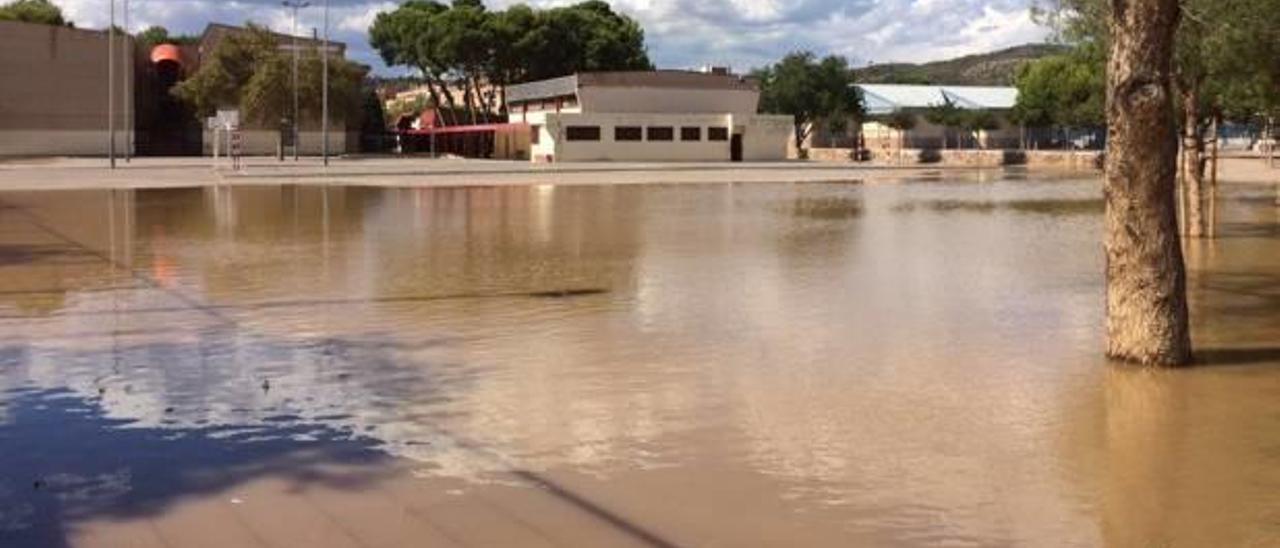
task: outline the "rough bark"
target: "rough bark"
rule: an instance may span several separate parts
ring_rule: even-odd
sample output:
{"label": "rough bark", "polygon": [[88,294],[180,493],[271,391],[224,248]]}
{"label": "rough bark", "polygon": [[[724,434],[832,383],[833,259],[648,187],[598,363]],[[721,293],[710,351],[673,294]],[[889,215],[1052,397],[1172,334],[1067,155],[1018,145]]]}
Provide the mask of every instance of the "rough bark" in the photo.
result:
{"label": "rough bark", "polygon": [[1221,113],[1214,112],[1211,128],[1209,135],[1210,143],[1209,166],[1208,174],[1209,180],[1208,187],[1207,236],[1212,239],[1216,237],[1217,229],[1217,199],[1220,151],[1218,134],[1220,127]]}
{"label": "rough bark", "polygon": [[1181,92],[1184,118],[1183,127],[1184,173],[1186,174],[1185,189],[1187,193],[1186,226],[1186,234],[1192,238],[1205,237],[1204,195],[1205,179],[1205,140],[1201,127],[1200,93],[1197,84],[1191,84]]}
{"label": "rough bark", "polygon": [[1174,191],[1177,148],[1170,81],[1173,38],[1179,17],[1179,0],[1111,0],[1112,16],[1110,23],[1112,42],[1108,66],[1107,116],[1109,122],[1105,185],[1105,238],[1107,301],[1107,354],[1114,358],[1154,365],[1177,365],[1189,362],[1190,352],[1185,272],[1178,232]]}

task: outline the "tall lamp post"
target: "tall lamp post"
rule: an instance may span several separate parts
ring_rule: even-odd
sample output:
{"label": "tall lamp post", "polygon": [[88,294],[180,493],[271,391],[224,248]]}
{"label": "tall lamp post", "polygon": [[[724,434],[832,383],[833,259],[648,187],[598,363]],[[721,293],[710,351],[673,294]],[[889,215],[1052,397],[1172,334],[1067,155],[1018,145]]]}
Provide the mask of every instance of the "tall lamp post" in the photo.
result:
{"label": "tall lamp post", "polygon": [[323,41],[322,64],[323,69],[322,82],[322,150],[323,164],[326,168],[329,164],[329,58],[330,54],[329,47],[329,0],[324,0],[323,7]]}
{"label": "tall lamp post", "polygon": [[114,170],[116,166],[115,149],[115,88],[114,84],[115,72],[115,56],[114,52],[115,38],[115,0],[109,0],[110,8],[108,35],[108,74],[107,91],[108,107],[107,111],[108,119],[108,152],[110,168]]}
{"label": "tall lamp post", "polygon": [[310,0],[285,0],[281,3],[284,7],[292,9],[292,27],[293,51],[292,74],[293,102],[293,129],[293,154],[295,162],[299,160],[300,133],[299,128],[298,70],[299,56],[299,47],[297,35],[298,9],[311,6]]}
{"label": "tall lamp post", "polygon": [[125,45],[123,49],[125,87],[124,91],[125,144],[124,158],[126,163],[130,162],[132,153],[134,130],[132,117],[133,99],[134,51],[135,44],[132,39],[129,15],[129,0],[123,0],[123,25]]}

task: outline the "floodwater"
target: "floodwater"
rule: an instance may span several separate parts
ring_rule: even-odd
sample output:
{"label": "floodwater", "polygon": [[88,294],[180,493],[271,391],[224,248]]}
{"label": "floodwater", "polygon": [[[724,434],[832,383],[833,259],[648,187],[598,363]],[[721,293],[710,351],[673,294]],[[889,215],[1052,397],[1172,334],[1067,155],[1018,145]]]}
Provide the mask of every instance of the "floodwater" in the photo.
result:
{"label": "floodwater", "polygon": [[932,177],[895,184],[763,184],[396,189],[302,186],[0,194],[0,546],[1222,546],[1280,546],[1280,213],[1270,186],[1223,185],[1218,241],[1189,244],[1190,298],[1201,367],[1162,372],[1112,364],[1102,358],[1101,189],[1095,180],[1039,179],[1015,171]]}

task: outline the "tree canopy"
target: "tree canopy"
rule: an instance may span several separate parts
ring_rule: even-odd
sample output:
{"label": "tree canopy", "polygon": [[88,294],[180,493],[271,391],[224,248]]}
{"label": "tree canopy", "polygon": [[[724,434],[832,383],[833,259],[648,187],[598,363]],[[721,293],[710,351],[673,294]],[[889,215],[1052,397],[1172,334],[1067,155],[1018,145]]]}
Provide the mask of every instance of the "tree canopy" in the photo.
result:
{"label": "tree canopy", "polygon": [[176,44],[194,44],[199,42],[199,37],[188,35],[171,35],[166,27],[160,26],[151,26],[136,35],[138,43],[149,46],[167,43]]}
{"label": "tree canopy", "polygon": [[[1280,0],[1183,0],[1180,4],[1183,15],[1175,40],[1174,82],[1183,98],[1182,111],[1244,119],[1263,113],[1274,115],[1280,108]],[[1058,38],[1086,50],[1074,60],[1080,63],[1092,62],[1097,66],[1096,72],[1101,73],[1108,44],[1107,20],[1110,16],[1110,4],[1105,0],[1039,0],[1034,12],[1040,21],[1054,28]]]}
{"label": "tree canopy", "polygon": [[[208,116],[220,108],[239,108],[246,122],[262,127],[275,127],[283,119],[292,118],[292,55],[280,50],[275,36],[266,28],[248,22],[245,32],[230,34],[212,51],[193,75],[175,87],[172,93],[194,107],[199,116]],[[366,68],[337,57],[329,59],[330,83],[330,112],[334,120],[356,123],[361,109],[361,84]],[[322,59],[317,51],[305,50],[300,52],[298,88],[299,109],[303,119],[319,119],[322,108]]]}
{"label": "tree canopy", "polygon": [[1099,127],[1105,125],[1105,55],[1096,44],[1085,44],[1067,53],[1049,56],[1026,63],[1019,68],[1015,77],[1015,85],[1019,90],[1018,99],[1011,116],[1013,120],[1030,127]]}
{"label": "tree canopy", "polygon": [[0,6],[0,20],[8,20],[59,26],[74,26],[64,16],[60,8],[49,0],[16,0]]}
{"label": "tree canopy", "polygon": [[488,11],[480,0],[455,0],[448,5],[432,0],[407,0],[392,11],[379,13],[369,30],[370,42],[389,66],[406,66],[421,72],[433,101],[437,106],[466,109],[474,120],[478,112],[490,112],[505,108],[505,87],[510,84],[567,75],[579,71],[642,70],[652,69],[645,47],[643,29],[631,18],[616,12],[602,0],[591,0],[564,7],[537,9],[520,3],[500,11]]}
{"label": "tree canopy", "polygon": [[761,89],[760,109],[767,113],[792,115],[793,119],[795,144],[799,151],[816,123],[842,125],[850,117],[861,119],[864,111],[861,97],[854,85],[854,76],[845,58],[833,55],[818,59],[812,52],[802,51],[789,54],[776,63],[753,72],[752,76],[760,81]]}

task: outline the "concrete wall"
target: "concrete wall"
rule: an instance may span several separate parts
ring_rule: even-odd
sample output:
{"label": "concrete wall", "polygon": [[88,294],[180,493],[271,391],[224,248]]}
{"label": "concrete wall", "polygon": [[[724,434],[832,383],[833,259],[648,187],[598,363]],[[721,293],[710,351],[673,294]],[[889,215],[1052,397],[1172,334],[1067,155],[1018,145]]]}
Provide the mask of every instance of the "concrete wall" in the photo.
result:
{"label": "concrete wall", "polygon": [[[107,34],[102,32],[0,20],[0,155],[105,155],[108,151]],[[116,50],[119,55],[114,83],[116,96],[117,153],[123,154],[126,148],[124,129],[133,123],[125,114],[125,85],[131,64],[123,51],[131,44],[125,37],[117,37]]]}
{"label": "concrete wall", "polygon": [[[277,155],[279,132],[274,130],[260,130],[249,129],[241,131],[242,154],[248,156]],[[354,151],[358,144],[359,134],[346,132],[340,129],[329,132],[329,151],[331,155],[344,154],[349,150]],[[299,136],[300,146],[299,151],[300,155],[320,155],[323,147],[322,133],[318,131],[302,131]],[[210,157],[213,152],[214,135],[212,131],[205,130],[203,138],[203,154]],[[219,155],[227,155],[227,140],[226,133],[222,132],[222,141],[219,145]],[[291,155],[293,150],[286,150],[286,155]]]}
{"label": "concrete wall", "polygon": [[[730,141],[708,141],[707,127],[731,128],[730,116],[724,115],[693,114],[681,115],[659,114],[579,114],[561,113],[546,115],[545,133],[538,147],[539,154],[553,146],[554,161],[727,161],[730,157]],[[675,133],[673,141],[615,141],[615,128],[621,126],[658,127],[673,127]],[[564,137],[568,126],[599,126],[602,138],[598,141],[569,141]],[[683,126],[697,126],[702,128],[702,139],[698,141],[680,141],[679,130]]]}
{"label": "concrete wall", "polygon": [[748,90],[649,88],[618,87],[583,87],[577,92],[583,113],[612,113],[717,114],[751,115],[757,111],[759,92]]}
{"label": "concrete wall", "polygon": [[[529,145],[533,161],[727,161],[731,159],[731,141],[710,141],[708,127],[726,128],[730,135],[742,134],[744,160],[768,161],[785,159],[787,138],[790,134],[790,118],[785,116],[770,116],[690,113],[684,114],[620,113],[600,114],[530,112],[525,119],[539,134],[538,143]],[[674,128],[674,141],[649,141],[646,128],[642,141],[615,141],[615,128],[620,126],[637,126],[643,128],[654,126]],[[600,128],[600,141],[567,141],[565,135],[567,126],[595,126]],[[680,127],[701,127],[701,141],[681,141]]]}
{"label": "concrete wall", "polygon": [[783,115],[750,115],[744,117],[734,116],[735,123],[739,123],[743,134],[744,161],[780,161],[788,158],[788,143],[793,141],[793,120],[791,116]]}

